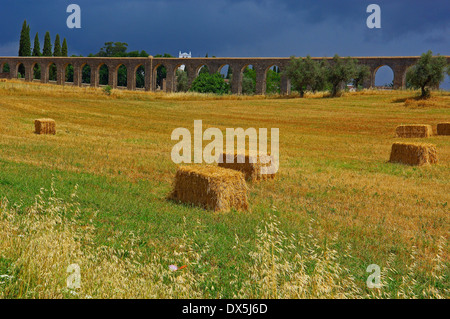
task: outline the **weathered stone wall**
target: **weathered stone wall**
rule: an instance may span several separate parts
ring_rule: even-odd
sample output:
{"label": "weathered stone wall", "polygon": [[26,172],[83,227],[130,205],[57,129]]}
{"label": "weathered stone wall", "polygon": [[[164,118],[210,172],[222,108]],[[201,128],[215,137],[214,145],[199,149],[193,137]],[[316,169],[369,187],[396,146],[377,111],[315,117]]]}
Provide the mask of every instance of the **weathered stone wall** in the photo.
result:
{"label": "weathered stone wall", "polygon": [[[41,68],[41,82],[49,83],[49,69],[53,62],[56,66],[57,85],[69,85],[65,80],[66,67],[71,64],[74,69],[73,85],[82,86],[82,70],[85,65],[89,65],[91,69],[90,86],[99,87],[99,69],[104,64],[108,67],[109,75],[108,83],[112,88],[117,88],[117,70],[123,64],[127,69],[127,89],[136,90],[136,71],[140,65],[145,68],[145,90],[154,92],[157,88],[156,83],[157,68],[161,65],[166,66],[167,74],[164,91],[171,92],[176,90],[176,71],[180,65],[184,65],[187,72],[189,85],[193,82],[201,67],[206,65],[211,73],[220,71],[223,66],[227,65],[232,69],[233,75],[231,86],[233,94],[241,94],[243,71],[246,66],[252,65],[256,73],[256,94],[265,94],[266,88],[266,78],[268,69],[276,65],[282,72],[289,63],[290,58],[192,58],[188,59],[178,58],[109,58],[86,57],[0,57],[0,73],[6,63],[10,66],[9,78],[17,78],[19,65],[23,64],[25,68],[25,81],[33,81],[33,68],[38,63]],[[369,66],[371,73],[370,79],[365,83],[365,87],[373,87],[375,83],[375,73],[382,66],[387,65],[394,71],[394,88],[406,88],[406,70],[416,63],[419,57],[356,57],[359,63]],[[281,94],[290,94],[290,80],[281,75]],[[312,58],[318,60],[324,59],[329,60],[333,58]],[[445,57],[450,63],[450,56]]]}

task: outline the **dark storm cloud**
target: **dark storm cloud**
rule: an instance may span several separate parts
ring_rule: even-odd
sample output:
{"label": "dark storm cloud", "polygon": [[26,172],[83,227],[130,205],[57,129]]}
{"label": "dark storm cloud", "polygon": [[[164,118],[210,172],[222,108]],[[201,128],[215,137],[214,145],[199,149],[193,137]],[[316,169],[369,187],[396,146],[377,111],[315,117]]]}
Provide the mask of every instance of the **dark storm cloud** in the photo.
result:
{"label": "dark storm cloud", "polygon": [[[42,46],[45,31],[50,30],[53,39],[56,32],[68,39],[70,53],[83,54],[96,53],[105,41],[120,41],[129,43],[129,50],[145,50],[152,54],[168,52],[174,55],[180,50],[187,51],[191,50],[194,56],[214,55],[221,56],[274,56],[305,55],[328,56],[338,53],[342,55],[415,55],[430,49],[441,54],[449,54],[449,19],[450,5],[448,0],[435,0],[431,2],[412,0],[407,1],[325,0],[244,0],[134,0],[128,1],[120,0],[52,0],[38,1],[34,0],[10,1],[1,0],[2,18],[0,22],[0,55],[11,53],[16,56],[18,37],[23,20],[27,19],[31,26],[33,39],[35,33],[39,32]],[[82,11],[82,30],[69,30],[66,26],[66,6],[72,3],[80,4]],[[366,28],[366,6],[371,3],[379,4],[382,11],[382,27],[379,31]]]}

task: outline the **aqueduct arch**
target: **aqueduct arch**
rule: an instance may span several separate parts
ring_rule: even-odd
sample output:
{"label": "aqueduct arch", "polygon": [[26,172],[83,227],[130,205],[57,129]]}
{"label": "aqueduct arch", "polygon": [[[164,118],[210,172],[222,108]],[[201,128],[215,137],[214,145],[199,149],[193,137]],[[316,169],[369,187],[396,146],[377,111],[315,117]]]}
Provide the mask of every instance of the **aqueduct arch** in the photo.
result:
{"label": "aqueduct arch", "polygon": [[[136,90],[136,71],[141,65],[144,69],[145,85],[145,91],[156,91],[157,69],[161,64],[167,69],[166,82],[166,91],[170,92],[174,91],[176,72],[179,65],[184,65],[188,75],[188,81],[190,85],[197,75],[196,71],[203,65],[207,66],[211,73],[217,72],[226,64],[232,69],[233,73],[231,86],[233,94],[242,94],[242,70],[247,65],[252,65],[256,75],[256,94],[265,94],[267,71],[274,64],[282,70],[289,64],[291,58],[192,58],[188,59],[182,58],[155,58],[151,56],[147,58],[121,58],[99,57],[0,57],[0,67],[7,64],[11,67],[9,74],[1,73],[1,77],[17,78],[18,66],[23,63],[25,70],[25,81],[33,81],[33,67],[37,62],[41,67],[41,82],[48,83],[49,75],[49,67],[53,62],[56,66],[56,83],[63,86],[65,82],[65,69],[68,64],[73,65],[73,86],[82,86],[82,67],[88,64],[91,68],[90,85],[94,87],[99,85],[98,79],[100,66],[104,64],[109,68],[108,83],[113,88],[117,87],[117,70],[120,65],[124,65],[127,69],[127,90]],[[359,64],[367,65],[371,73],[370,78],[364,83],[364,87],[374,87],[376,69],[387,64],[394,72],[394,88],[406,88],[406,72],[408,68],[415,64],[420,57],[414,56],[411,57],[356,57]],[[280,89],[280,94],[290,94],[290,81],[281,72]],[[332,58],[311,58],[315,60],[325,60],[332,61]],[[450,63],[450,56],[445,57]]]}

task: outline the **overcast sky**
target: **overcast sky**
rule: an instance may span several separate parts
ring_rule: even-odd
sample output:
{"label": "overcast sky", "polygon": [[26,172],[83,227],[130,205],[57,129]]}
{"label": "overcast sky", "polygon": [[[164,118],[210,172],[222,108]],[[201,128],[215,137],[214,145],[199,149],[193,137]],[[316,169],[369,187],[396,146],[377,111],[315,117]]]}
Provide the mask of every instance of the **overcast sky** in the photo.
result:
{"label": "overcast sky", "polygon": [[[450,0],[369,0],[158,0],[1,0],[0,37],[0,56],[17,56],[20,31],[25,18],[31,26],[31,40],[38,31],[42,48],[45,31],[50,31],[53,43],[55,34],[68,38],[69,54],[82,54],[97,53],[106,41],[128,42],[130,50],[146,50],[149,54],[168,53],[177,56],[179,51],[191,51],[194,57],[214,56],[229,57],[287,57],[293,55],[332,56],[336,53],[342,56],[399,56],[418,55],[429,50],[442,55],[450,55]],[[66,8],[73,3],[81,6],[81,29],[69,29],[66,24],[67,17]],[[369,29],[366,25],[366,20],[370,13],[365,12],[370,3],[378,4],[381,8],[381,29]]]}

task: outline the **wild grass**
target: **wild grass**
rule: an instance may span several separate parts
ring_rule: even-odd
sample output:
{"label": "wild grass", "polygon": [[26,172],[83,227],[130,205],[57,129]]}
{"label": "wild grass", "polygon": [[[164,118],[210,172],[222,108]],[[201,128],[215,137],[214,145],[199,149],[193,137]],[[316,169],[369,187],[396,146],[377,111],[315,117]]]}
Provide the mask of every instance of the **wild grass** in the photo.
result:
{"label": "wild grass", "polygon": [[[119,247],[95,246],[93,239],[96,230],[91,218],[88,223],[81,223],[78,217],[83,213],[95,219],[96,212],[83,210],[77,201],[76,187],[68,202],[58,198],[52,182],[50,190],[41,189],[40,194],[36,196],[34,205],[19,213],[18,207],[3,201],[0,210],[0,261],[1,280],[0,285],[0,297],[5,298],[205,298],[220,298],[223,294],[222,287],[216,287],[211,282],[217,282],[219,274],[207,265],[205,257],[210,252],[208,242],[199,245],[196,233],[202,229],[199,222],[193,230],[185,230],[175,250],[146,256],[135,244],[140,240],[134,233],[129,233]],[[236,269],[232,283],[236,290],[235,298],[293,299],[298,298],[447,298],[449,291],[446,266],[442,259],[444,243],[442,238],[432,265],[432,272],[427,275],[425,283],[420,283],[416,278],[416,251],[414,246],[411,251],[411,264],[407,266],[408,272],[402,275],[395,295],[383,291],[382,287],[394,281],[398,274],[392,265],[396,255],[391,254],[381,278],[382,286],[368,292],[360,288],[351,271],[340,262],[344,259],[352,259],[349,246],[341,252],[336,249],[337,233],[324,246],[317,235],[321,230],[314,219],[309,220],[308,232],[297,237],[293,234],[285,234],[280,228],[280,221],[272,214],[256,231],[256,249],[248,253],[252,261],[245,267]],[[80,287],[70,286],[69,265],[79,265]],[[172,263],[187,267],[176,271],[168,270]],[[234,250],[246,249],[240,243],[239,237],[235,234],[236,244]]]}
{"label": "wild grass", "polygon": [[[395,129],[398,125],[416,123],[434,125],[449,119],[450,93],[433,92],[437,104],[429,107],[407,107],[404,102],[417,93],[412,91],[368,91],[346,93],[340,98],[324,98],[319,94],[300,98],[212,96],[139,92],[113,90],[110,97],[100,89],[66,87],[19,82],[0,82],[0,199],[2,203],[0,265],[1,296],[9,298],[99,298],[104,297],[231,298],[240,296],[278,298],[312,297],[372,298],[449,297],[448,283],[450,140],[445,136],[432,136],[425,142],[437,145],[439,164],[420,168],[388,163],[391,146],[397,140]],[[275,180],[249,185],[250,212],[214,213],[164,200],[171,189],[176,167],[170,159],[172,129],[179,127],[192,128],[195,119],[202,119],[204,127],[218,127],[224,132],[227,127],[280,128],[280,170]],[[56,136],[39,136],[33,133],[33,119],[47,117],[57,120]],[[67,266],[79,262],[82,276],[81,290],[67,291]],[[376,290],[366,288],[367,268],[371,264],[380,265],[384,286]],[[42,187],[52,190],[52,182],[59,195],[41,195],[43,203],[34,199]],[[189,267],[170,273],[169,264]],[[78,184],[76,201],[70,195]],[[420,139],[408,139],[413,142],[424,142]]]}

